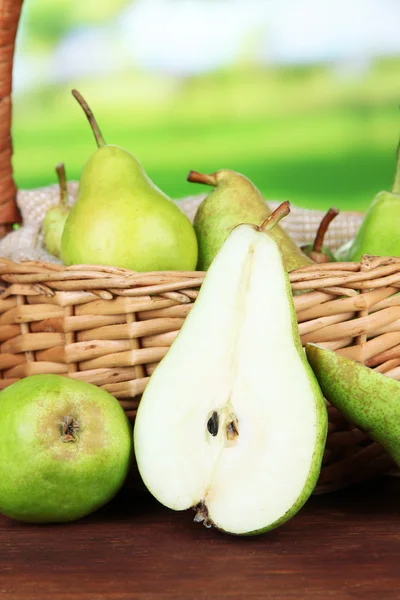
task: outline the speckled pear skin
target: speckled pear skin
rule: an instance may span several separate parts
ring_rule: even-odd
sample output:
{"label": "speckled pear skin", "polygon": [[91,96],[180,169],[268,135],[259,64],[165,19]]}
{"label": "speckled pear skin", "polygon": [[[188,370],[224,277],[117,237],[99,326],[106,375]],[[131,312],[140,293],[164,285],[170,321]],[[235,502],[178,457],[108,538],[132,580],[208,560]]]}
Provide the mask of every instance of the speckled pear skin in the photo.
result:
{"label": "speckled pear skin", "polygon": [[399,466],[400,464],[400,382],[384,375],[372,369],[345,357],[333,351],[314,344],[306,344],[306,355],[326,399],[344,415],[347,419],[365,432],[388,452]]}

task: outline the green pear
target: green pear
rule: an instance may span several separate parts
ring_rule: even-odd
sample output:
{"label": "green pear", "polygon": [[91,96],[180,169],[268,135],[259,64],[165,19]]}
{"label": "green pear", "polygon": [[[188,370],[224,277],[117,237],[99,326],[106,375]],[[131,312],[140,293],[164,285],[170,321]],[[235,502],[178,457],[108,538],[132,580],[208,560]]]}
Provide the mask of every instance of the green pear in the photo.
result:
{"label": "green pear", "polygon": [[[245,176],[237,172],[227,169],[223,169],[211,174],[203,174],[192,170],[187,177],[188,181],[210,185],[214,188],[198,207],[194,220],[194,227],[198,240],[199,250],[198,269],[207,270],[230,232],[237,225],[243,223],[252,223],[259,226],[271,213],[262,195],[255,185]],[[280,246],[286,267],[288,271],[311,264],[312,262],[282,228],[278,224],[271,233]]]}
{"label": "green pear", "polygon": [[349,239],[340,246],[334,253],[334,260],[337,262],[345,262],[347,259],[348,254],[351,247],[353,243],[353,239]]}
{"label": "green pear", "polygon": [[356,362],[333,351],[314,344],[306,344],[306,350],[307,358],[315,374],[326,399],[335,407],[351,422],[364,431],[390,454],[399,466],[400,464],[400,382],[378,372],[360,363]]}
{"label": "green pear", "polygon": [[108,392],[92,384],[59,375],[41,374],[26,377],[10,385],[0,393],[0,512],[8,517],[22,521],[39,523],[71,521],[83,517],[107,503],[123,485],[131,465],[133,448],[131,427],[124,411],[118,401]]}
{"label": "green pear", "polygon": [[283,203],[260,227],[242,223],[233,229],[208,270],[195,303],[167,354],[154,371],[140,402],[134,429],[134,445],[137,464],[143,481],[151,493],[164,505],[175,510],[193,508],[196,512],[195,521],[237,535],[260,533],[279,526],[295,515],[311,494],[319,476],[327,431],[327,412],[324,399],[302,349],[288,276],[279,247],[272,234],[278,220],[288,212],[288,203]]}
{"label": "green pear", "polygon": [[331,250],[323,245],[325,236],[331,222],[340,212],[335,208],[330,208],[321,221],[319,226],[313,243],[302,245],[301,249],[303,253],[310,257],[313,262],[323,264],[321,263],[333,262],[336,260]]}
{"label": "green pear", "polygon": [[178,270],[194,270],[197,262],[197,240],[192,224],[178,206],[151,181],[138,161],[130,152],[118,146],[106,144],[90,109],[80,94],[74,89],[73,94],[83,108],[93,130],[98,147],[84,166],[79,183],[77,198],[66,220],[61,243],[61,258],[66,265],[85,263],[109,265],[140,271]]}
{"label": "green pear", "polygon": [[382,191],[378,193],[368,208],[358,231],[345,256],[344,261],[357,262],[366,254],[377,256],[400,256],[400,143],[397,152],[397,161],[395,177],[391,192],[386,191]]}
{"label": "green pear", "polygon": [[60,163],[56,168],[58,178],[60,194],[59,203],[48,210],[45,215],[43,223],[43,234],[44,244],[49,253],[57,257],[60,257],[61,249],[61,239],[65,223],[69,213],[68,200],[68,194],[66,173],[64,164]]}

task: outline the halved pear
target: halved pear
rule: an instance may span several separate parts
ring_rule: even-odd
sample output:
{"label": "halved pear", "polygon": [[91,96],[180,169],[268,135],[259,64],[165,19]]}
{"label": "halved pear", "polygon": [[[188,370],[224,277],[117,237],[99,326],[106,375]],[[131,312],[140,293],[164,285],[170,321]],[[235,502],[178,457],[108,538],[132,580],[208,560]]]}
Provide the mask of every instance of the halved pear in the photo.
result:
{"label": "halved pear", "polygon": [[147,488],[161,503],[175,510],[196,509],[195,520],[233,534],[260,533],[284,523],[298,511],[312,492],[319,476],[327,429],[327,413],[324,399],[301,346],[289,282],[279,248],[268,231],[282,215],[278,208],[260,228],[245,224],[237,226],[230,234],[208,271],[198,297],[174,343],[151,377],[139,406],[134,431],[134,441],[138,469]]}

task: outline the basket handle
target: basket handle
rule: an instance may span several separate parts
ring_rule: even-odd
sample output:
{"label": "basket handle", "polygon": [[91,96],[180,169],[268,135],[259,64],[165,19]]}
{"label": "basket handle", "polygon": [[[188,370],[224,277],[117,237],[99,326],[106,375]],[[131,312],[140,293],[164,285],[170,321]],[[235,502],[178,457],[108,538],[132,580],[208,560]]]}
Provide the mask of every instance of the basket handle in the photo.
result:
{"label": "basket handle", "polygon": [[11,228],[12,223],[21,222],[21,216],[16,203],[16,197],[17,189],[13,178],[12,161],[11,163],[12,151],[11,127],[12,105],[11,95],[12,89],[12,74],[15,42],[23,0],[0,0],[0,237]]}

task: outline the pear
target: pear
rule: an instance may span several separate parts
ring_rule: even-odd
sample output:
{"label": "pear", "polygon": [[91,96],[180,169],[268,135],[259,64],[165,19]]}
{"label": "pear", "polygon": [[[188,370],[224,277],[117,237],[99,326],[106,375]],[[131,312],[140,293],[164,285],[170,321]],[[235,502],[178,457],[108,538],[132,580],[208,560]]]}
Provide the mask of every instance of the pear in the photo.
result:
{"label": "pear", "polygon": [[61,243],[61,258],[66,265],[83,263],[109,265],[140,271],[178,270],[194,270],[197,262],[197,240],[192,224],[178,206],[151,181],[138,161],[130,152],[118,146],[106,144],[91,110],[80,94],[74,89],[73,94],[83,109],[93,130],[98,146],[83,168],[76,200],[66,220]]}
{"label": "pear", "polygon": [[308,256],[310,257],[313,262],[323,264],[321,263],[334,262],[335,258],[331,250],[323,245],[325,236],[331,222],[340,212],[335,208],[330,208],[321,221],[319,226],[313,243],[301,246],[301,250]]}
{"label": "pear", "polygon": [[351,422],[364,431],[387,451],[399,466],[400,464],[400,382],[378,372],[360,363],[356,362],[333,351],[314,344],[306,344],[306,350],[307,358],[318,380],[326,399],[334,406]]}
{"label": "pear", "polygon": [[368,208],[365,214],[360,227],[344,258],[345,261],[351,261],[358,262],[366,254],[377,256],[400,256],[400,143],[397,150],[397,163],[394,181],[391,192],[386,191],[382,191],[378,193]]}
{"label": "pear", "polygon": [[302,349],[288,277],[279,247],[271,233],[279,219],[288,212],[288,203],[284,203],[260,227],[242,223],[233,229],[208,270],[195,303],[167,354],[154,371],[139,404],[134,430],[134,444],[138,468],[144,483],[159,502],[174,510],[195,509],[195,521],[237,535],[260,533],[279,526],[291,518],[308,499],[318,479],[327,431],[327,411],[323,397]]}
{"label": "pear", "polygon": [[61,249],[61,239],[65,223],[69,213],[68,200],[67,180],[64,163],[61,163],[56,166],[56,171],[58,178],[60,194],[59,203],[48,210],[45,215],[43,222],[43,236],[44,244],[49,253],[57,257],[60,257]]}
{"label": "pear", "polygon": [[337,262],[345,262],[347,259],[348,254],[351,247],[353,243],[353,239],[349,239],[340,246],[334,253],[334,260]]}
{"label": "pear", "polygon": [[[198,208],[194,220],[194,227],[198,240],[199,250],[198,269],[206,271],[232,229],[237,225],[243,223],[252,223],[258,226],[269,216],[271,212],[259,190],[245,175],[228,169],[223,169],[211,174],[203,174],[192,170],[187,177],[188,181],[210,185],[215,188],[202,202]],[[272,235],[280,245],[284,258],[285,265],[288,271],[311,264],[311,260],[303,254],[297,245],[278,224],[273,230]]]}

